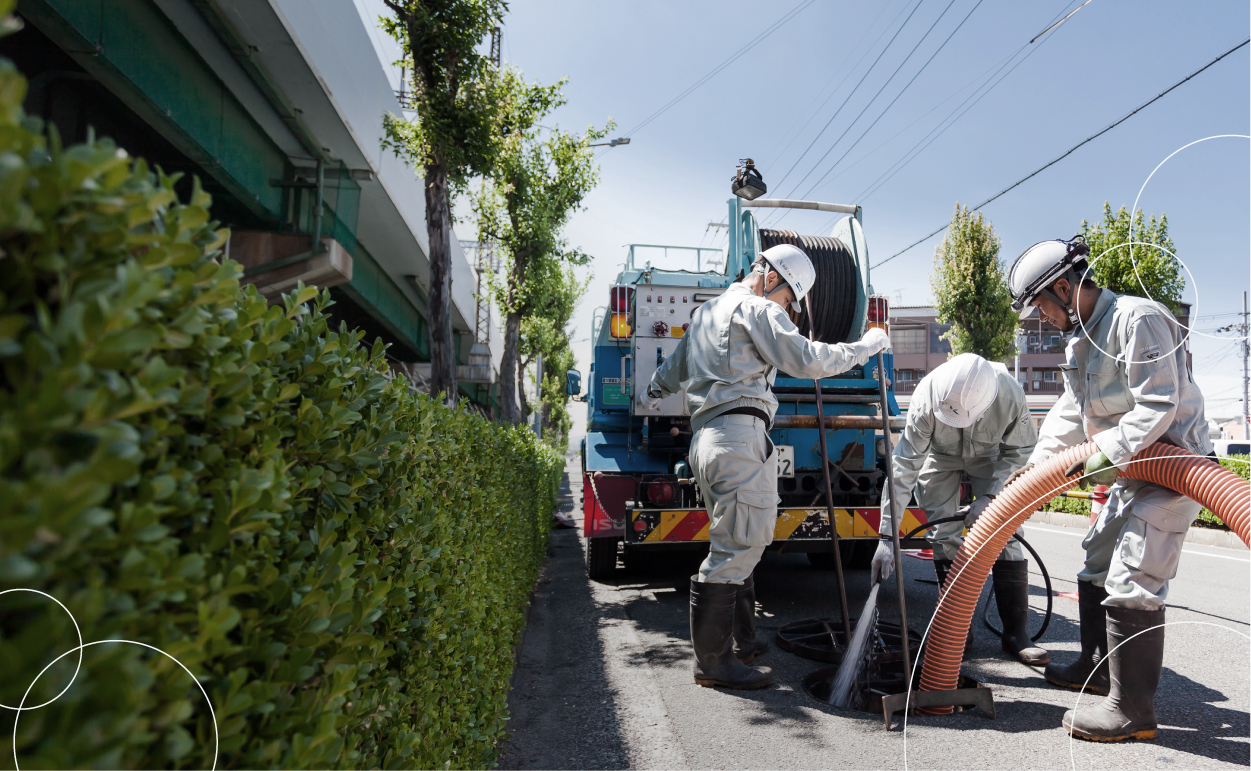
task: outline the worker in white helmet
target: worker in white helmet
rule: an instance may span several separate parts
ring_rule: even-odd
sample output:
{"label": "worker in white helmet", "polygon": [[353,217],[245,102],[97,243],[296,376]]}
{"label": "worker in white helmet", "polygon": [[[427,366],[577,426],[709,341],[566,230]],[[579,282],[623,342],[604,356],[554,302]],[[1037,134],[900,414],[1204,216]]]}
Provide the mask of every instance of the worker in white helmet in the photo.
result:
{"label": "worker in white helmet", "polygon": [[[955,516],[959,507],[961,472],[968,475],[975,498],[964,520],[936,525],[926,532],[940,589],[963,542],[963,529],[971,526],[1017,470],[1024,466],[1037,440],[1023,388],[1002,364],[993,364],[975,354],[965,352],[940,365],[919,382],[910,400],[905,427],[892,455],[896,497],[891,496],[888,485],[883,491],[879,544],[871,564],[874,582],[890,577],[894,567],[891,543],[891,502],[903,508],[913,494],[930,521]],[[994,591],[1003,627],[1002,649],[1027,665],[1042,666],[1049,662],[1047,651],[1034,645],[1028,633],[1028,564],[1019,542],[1011,539],[993,566]],[[974,638],[971,627],[965,653]]]}
{"label": "worker in white helmet", "polygon": [[695,681],[702,686],[760,688],[774,681],[771,669],[746,665],[767,646],[755,636],[753,571],[767,545],[772,542],[777,514],[777,455],[767,433],[778,405],[770,386],[778,369],[793,377],[826,378],[858,366],[890,344],[882,330],[872,329],[859,343],[828,344],[806,340],[788,316],[787,309],[797,310],[818,277],[808,256],[794,245],[777,245],[762,252],[745,278],[696,310],[690,326],[672,355],[659,367],[639,401],[649,407],[684,388],[693,434],[688,457],[709,514],[710,553],[690,583],[690,617]]}
{"label": "worker in white helmet", "polygon": [[1102,702],[1065,713],[1062,725],[1077,737],[1102,741],[1154,738],[1157,726],[1153,700],[1162,669],[1167,582],[1176,574],[1185,532],[1201,510],[1199,504],[1165,487],[1116,477],[1139,451],[1159,440],[1204,456],[1211,452],[1202,397],[1191,375],[1179,323],[1164,305],[1149,299],[1115,294],[1090,280],[1087,245],[1077,236],[1069,241],[1046,241],[1030,247],[1015,262],[1008,277],[1015,307],[1024,318],[1035,310],[1069,335],[1063,372],[1066,387],[1041,426],[1039,443],[1029,461],[1033,465],[1068,447],[1092,440],[1098,450],[1069,469],[1070,476],[1082,473],[1085,483],[1111,485],[1108,502],[1084,539],[1085,566],[1078,576],[1081,649],[1075,662],[1063,667],[1055,663],[1044,670],[1048,682],[1079,690],[1089,678],[1088,690],[1108,696]]}

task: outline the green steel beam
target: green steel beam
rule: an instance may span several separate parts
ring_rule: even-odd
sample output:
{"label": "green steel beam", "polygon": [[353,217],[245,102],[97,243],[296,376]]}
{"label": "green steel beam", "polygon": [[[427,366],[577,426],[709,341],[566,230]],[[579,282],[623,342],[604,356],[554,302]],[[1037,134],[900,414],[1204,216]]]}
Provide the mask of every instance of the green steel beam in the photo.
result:
{"label": "green steel beam", "polygon": [[427,322],[417,311],[387,273],[374,260],[362,244],[357,242],[353,259],[353,278],[348,282],[338,286],[399,340],[416,352],[423,362],[430,360],[430,349]]}
{"label": "green steel beam", "polygon": [[269,185],[269,179],[282,178],[288,160],[175,27],[150,0],[111,0],[91,3],[80,0],[19,0],[18,12],[62,48],[86,70],[260,218],[277,222],[282,210],[283,192]]}

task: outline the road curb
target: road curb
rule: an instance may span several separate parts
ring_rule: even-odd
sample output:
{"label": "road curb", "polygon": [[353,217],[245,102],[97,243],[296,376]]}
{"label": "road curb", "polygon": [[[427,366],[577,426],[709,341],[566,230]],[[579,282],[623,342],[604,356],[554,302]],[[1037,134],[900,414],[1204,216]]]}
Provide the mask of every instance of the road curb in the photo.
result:
{"label": "road curb", "polygon": [[[1236,534],[1231,531],[1192,527],[1187,532],[1184,539],[1187,543],[1248,551],[1247,547]],[[1028,520],[1033,523],[1084,529],[1089,529],[1089,517],[1053,511],[1038,511]]]}

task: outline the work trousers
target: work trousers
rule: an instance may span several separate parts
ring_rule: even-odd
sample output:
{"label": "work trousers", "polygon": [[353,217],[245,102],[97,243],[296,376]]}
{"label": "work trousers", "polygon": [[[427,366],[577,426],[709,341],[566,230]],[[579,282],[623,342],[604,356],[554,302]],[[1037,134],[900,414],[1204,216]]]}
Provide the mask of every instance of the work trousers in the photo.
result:
{"label": "work trousers", "polygon": [[1186,531],[1202,509],[1200,504],[1167,488],[1138,480],[1119,480],[1109,491],[1108,502],[1082,542],[1086,552],[1085,565],[1078,579],[1104,585],[1108,593],[1104,606],[1144,610],[1157,610],[1164,607],[1169,581],[1176,574]]}
{"label": "work trousers", "polygon": [[692,438],[689,459],[710,518],[709,531],[710,552],[700,568],[696,579],[702,582],[740,584],[751,574],[767,546],[772,542],[777,516],[777,456],[762,419],[746,415],[729,415],[714,418],[696,431]]}
{"label": "work trousers", "polygon": [[[927,519],[932,520],[956,515],[959,505],[961,471],[968,473],[974,496],[986,495],[993,483],[995,458],[959,458],[952,456],[933,454],[926,458],[917,480],[916,491],[917,505],[925,510]],[[964,525],[958,521],[938,525],[929,529],[926,536],[936,559],[954,560],[963,541]],[[1017,540],[1011,539],[998,557],[1002,560],[1021,561],[1026,560],[1023,549]]]}

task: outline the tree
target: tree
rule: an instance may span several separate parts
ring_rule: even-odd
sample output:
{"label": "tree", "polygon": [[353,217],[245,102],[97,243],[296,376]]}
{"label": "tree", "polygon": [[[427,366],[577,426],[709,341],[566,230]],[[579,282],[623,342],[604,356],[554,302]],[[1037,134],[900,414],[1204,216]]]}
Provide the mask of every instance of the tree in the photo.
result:
{"label": "tree", "polygon": [[1124,205],[1114,215],[1109,204],[1105,201],[1103,223],[1092,224],[1082,220],[1081,232],[1090,248],[1091,276],[1096,283],[1117,293],[1147,297],[1160,302],[1175,312],[1185,286],[1179,262],[1172,256],[1177,249],[1169,236],[1166,214],[1146,219],[1140,208],[1133,216],[1132,251],[1129,245],[1131,217]]}
{"label": "tree", "polygon": [[968,352],[976,353],[990,361],[1000,361],[1015,353],[1018,316],[1011,308],[1011,298],[1003,264],[998,257],[1000,242],[990,222],[979,212],[975,213],[957,204],[946,237],[936,250],[931,283],[936,300],[939,321],[952,326],[943,336],[951,343],[953,355]]}
{"label": "tree", "polygon": [[422,170],[429,246],[430,276],[429,296],[432,393],[444,392],[448,404],[457,403],[451,312],[451,198],[470,175],[488,172],[502,141],[499,118],[506,105],[507,94],[501,93],[495,66],[477,49],[486,34],[499,23],[507,5],[501,0],[383,0],[394,16],[380,18],[383,28],[401,44],[405,61],[411,65],[413,98],[418,118],[411,123],[392,115],[384,116],[384,145]]}
{"label": "tree", "polygon": [[[580,285],[566,268],[587,263],[588,255],[569,247],[562,234],[565,223],[599,179],[589,143],[605,136],[613,124],[576,134],[537,125],[548,113],[565,103],[560,91],[564,80],[545,90],[535,92],[532,100],[516,100],[509,106],[505,121],[510,129],[489,179],[475,191],[472,200],[481,238],[496,242],[510,262],[505,281],[494,286],[495,298],[506,318],[500,376],[503,421],[518,423],[525,418],[525,410],[518,410],[523,353],[532,355],[545,350],[552,335],[560,337],[584,284]],[[509,68],[501,76],[507,81],[520,81],[520,73]],[[523,320],[528,324],[523,348]]]}

